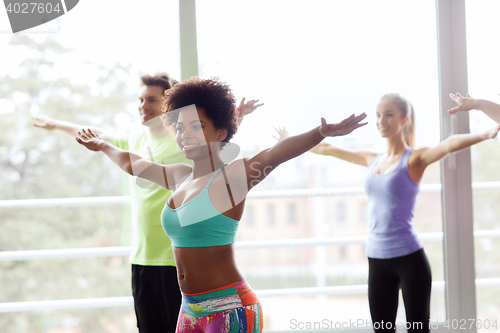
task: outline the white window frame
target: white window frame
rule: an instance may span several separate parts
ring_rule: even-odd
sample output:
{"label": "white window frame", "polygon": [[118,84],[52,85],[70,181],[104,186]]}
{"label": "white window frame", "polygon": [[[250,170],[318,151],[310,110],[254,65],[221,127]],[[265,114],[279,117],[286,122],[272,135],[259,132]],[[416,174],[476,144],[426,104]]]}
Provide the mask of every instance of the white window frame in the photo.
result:
{"label": "white window frame", "polygon": [[[470,148],[460,152],[452,154],[441,162],[442,179],[442,208],[443,216],[445,284],[446,316],[447,320],[476,319],[475,271],[474,258],[473,215],[471,177],[471,163]],[[450,92],[468,92],[467,67],[466,29],[465,0],[436,0],[437,41],[440,108],[441,140],[445,139],[451,134],[458,134],[469,133],[469,114],[464,112],[449,116],[446,111],[455,105],[449,97]],[[476,332],[475,327],[465,329],[465,332]]]}

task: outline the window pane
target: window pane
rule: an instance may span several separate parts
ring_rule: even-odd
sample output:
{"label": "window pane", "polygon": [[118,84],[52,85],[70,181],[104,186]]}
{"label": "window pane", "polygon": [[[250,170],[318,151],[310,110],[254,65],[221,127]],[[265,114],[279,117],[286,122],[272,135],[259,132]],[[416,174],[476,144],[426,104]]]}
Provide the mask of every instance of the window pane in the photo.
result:
{"label": "window pane", "polygon": [[124,307],[99,308],[91,309],[55,310],[34,311],[30,312],[6,313],[0,314],[0,322],[3,331],[15,333],[34,332],[65,332],[69,333],[92,332],[106,332],[137,333],[135,313],[132,305]]}
{"label": "window pane", "polygon": [[[266,104],[246,118],[234,140],[248,156],[275,143],[273,126],[285,126],[293,135],[320,125],[320,116],[331,122],[336,122],[353,113],[367,112],[369,125],[345,137],[330,138],[325,141],[346,149],[384,151],[386,144],[380,137],[375,126],[375,108],[379,98],[387,92],[398,92],[409,99],[415,108],[417,121],[417,147],[436,145],[439,141],[439,123],[435,18],[435,1],[314,1],[310,2],[266,1],[239,2],[220,1],[197,1],[197,20],[200,74],[204,78],[216,75],[226,80],[234,90],[237,98],[258,99]],[[298,221],[293,225],[288,223],[287,207],[291,198],[249,199],[255,210],[255,223],[251,229],[243,224],[239,231],[241,240],[365,235],[368,227],[365,215],[367,199],[362,188],[367,169],[328,157],[307,154],[283,164],[254,190],[295,190],[299,193],[307,189],[347,187],[359,188],[359,194],[316,197],[293,197]],[[299,246],[278,249],[275,263],[268,265],[269,249],[239,250],[239,265],[254,289],[367,284],[367,262],[362,244],[349,244],[342,250],[339,245],[313,247]],[[321,297],[291,297],[262,299],[268,329],[290,330],[291,319],[306,321],[370,318],[366,294],[354,292],[348,295]],[[440,192],[422,190],[418,198],[414,221],[418,233],[442,231]],[[442,242],[423,242],[432,267],[434,280],[444,280]],[[445,320],[444,290],[439,288],[432,293],[431,319]],[[440,170],[438,162],[427,169],[422,183],[440,183]],[[271,201],[275,206],[275,223],[271,228],[263,215]],[[248,251],[254,251],[259,258],[252,262],[246,261]],[[404,321],[404,306],[399,307],[398,321]]]}
{"label": "window pane", "polygon": [[[0,134],[0,200],[11,200],[128,195],[128,181],[120,170],[101,154],[86,151],[68,134],[33,127],[30,116],[40,114],[84,125],[100,127],[117,136],[124,136],[140,127],[137,100],[141,74],[165,71],[179,79],[178,12],[177,1],[124,2],[119,0],[99,1],[82,1],[67,15],[25,32],[0,34],[0,115],[2,124]],[[6,251],[98,247],[130,245],[130,205],[100,206],[17,208],[0,208],[0,250]],[[0,302],[15,302],[88,298],[131,296],[130,267],[127,257],[56,259],[0,262]],[[22,333],[35,332],[137,332],[134,309],[130,307],[4,313],[0,314],[0,325],[2,332]]]}
{"label": "window pane", "polygon": [[288,205],[289,211],[289,223],[292,224],[296,223],[296,205],[293,203],[292,203]]}
{"label": "window pane", "polygon": [[[498,316],[500,305],[500,270],[498,264],[499,260],[500,240],[498,231],[500,227],[500,208],[498,204],[500,200],[500,146],[498,138],[486,141],[472,147],[471,151],[472,169],[475,243],[476,291],[477,313],[477,318],[484,321],[489,319],[492,323]],[[495,15],[500,9],[500,4],[496,1],[470,1],[466,2],[467,16],[467,48],[469,92],[473,97],[485,99],[500,103],[500,87],[498,79],[500,75],[500,51],[497,43],[491,43],[491,33],[500,29],[500,23]],[[470,128],[472,133],[481,133],[493,127],[497,124],[479,111],[469,112],[470,120]],[[488,329],[484,327],[477,332],[486,332],[499,331],[497,327]]]}

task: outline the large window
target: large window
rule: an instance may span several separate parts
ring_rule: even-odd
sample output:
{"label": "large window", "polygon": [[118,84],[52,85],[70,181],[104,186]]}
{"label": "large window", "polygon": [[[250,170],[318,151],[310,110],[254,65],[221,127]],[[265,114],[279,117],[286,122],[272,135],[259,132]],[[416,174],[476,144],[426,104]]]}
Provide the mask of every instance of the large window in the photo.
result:
{"label": "large window", "polygon": [[[6,13],[2,8],[0,18],[0,123],[0,200],[41,199],[91,197],[126,195],[127,183],[119,170],[99,154],[94,154],[83,149],[68,134],[34,128],[30,116],[40,114],[82,124],[101,127],[118,136],[125,135],[139,125],[137,95],[141,74],[163,71],[171,73],[175,78],[179,78],[178,11],[176,1],[123,2],[118,0],[102,1],[81,1],[71,12],[47,24],[16,34],[5,33],[9,26]],[[0,208],[0,251],[80,248],[130,245],[130,226],[128,205],[87,205],[82,203],[62,208],[69,200],[56,200],[48,207],[26,208]],[[127,256],[85,258],[0,261],[0,303],[131,296],[130,267]],[[0,331],[12,333],[42,332],[137,332],[133,305],[120,307],[54,310],[0,313]]]}
{"label": "large window", "polygon": [[[234,140],[248,156],[275,143],[273,126],[286,126],[291,134],[300,133],[320,124],[320,116],[334,122],[353,113],[367,112],[370,125],[346,137],[330,139],[325,141],[350,149],[384,151],[385,143],[375,128],[375,107],[379,98],[386,92],[398,92],[407,97],[415,106],[417,122],[417,147],[436,145],[439,141],[439,126],[435,2],[430,1],[316,1],[312,2],[268,1],[237,2],[231,1],[197,1],[197,20],[199,68],[201,77],[220,76],[232,85],[238,98],[260,99],[266,105],[246,118]],[[328,157],[306,154],[282,165],[254,190],[280,190],[300,191],[345,187],[359,190],[352,195],[307,196],[296,198],[297,224],[286,224],[286,210],[291,198],[273,199],[276,209],[276,225],[271,229],[261,222],[262,233],[249,232],[252,238],[246,238],[245,224],[241,228],[242,240],[320,237],[352,237],[365,235],[367,227],[359,208],[366,207],[367,199],[362,189],[366,169]],[[251,250],[241,250],[240,266],[254,289],[348,286],[359,286],[367,283],[367,263],[361,243],[355,242],[351,244],[310,247],[280,247],[281,252],[297,251],[293,255],[282,253],[271,266],[266,260],[258,260],[247,266],[244,252]],[[370,320],[366,292],[353,291],[344,295],[299,297],[266,297],[261,299],[266,317],[266,330],[291,330],[291,321],[311,322],[326,319],[335,321],[350,320]],[[429,190],[424,186],[419,197],[414,221],[418,232],[440,232],[442,228],[440,192]],[[434,281],[444,280],[442,243],[438,241],[425,241],[425,248],[431,262]],[[442,288],[433,290],[431,319],[441,321],[445,319],[444,293]],[[440,183],[439,163],[428,168],[422,183]],[[265,208],[269,199],[252,199],[252,206]],[[402,300],[397,321],[405,321]]]}

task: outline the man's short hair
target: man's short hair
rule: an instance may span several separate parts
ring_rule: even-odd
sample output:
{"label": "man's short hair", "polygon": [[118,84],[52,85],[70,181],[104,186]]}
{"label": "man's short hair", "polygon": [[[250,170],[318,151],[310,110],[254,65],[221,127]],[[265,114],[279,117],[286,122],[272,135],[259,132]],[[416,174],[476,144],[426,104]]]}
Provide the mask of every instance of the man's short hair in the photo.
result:
{"label": "man's short hair", "polygon": [[141,76],[141,81],[143,85],[148,86],[158,86],[162,87],[163,91],[167,90],[171,88],[176,84],[179,82],[175,80],[170,77],[170,75],[164,72],[159,72],[152,75],[148,74]]}

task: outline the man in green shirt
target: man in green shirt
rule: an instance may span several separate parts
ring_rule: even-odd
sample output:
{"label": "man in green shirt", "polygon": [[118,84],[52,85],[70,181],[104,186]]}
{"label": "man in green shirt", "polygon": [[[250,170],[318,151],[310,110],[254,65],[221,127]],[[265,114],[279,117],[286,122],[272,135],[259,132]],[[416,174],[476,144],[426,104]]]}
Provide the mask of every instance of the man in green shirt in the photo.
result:
{"label": "man in green shirt", "polygon": [[[171,192],[153,183],[130,177],[129,181],[132,209],[132,235],[130,259],[132,266],[132,289],[139,333],[174,333],[180,308],[181,300],[171,242],[169,238],[162,229],[160,217],[163,208]],[[148,158],[161,164],[192,163],[186,159],[176,144],[175,139],[164,126],[160,118],[164,91],[171,88],[177,82],[164,72],[153,75],[145,75],[141,77],[142,85],[139,94],[139,111],[142,128],[125,138],[115,138],[99,128],[89,127],[104,140],[109,141],[117,147]],[[61,130],[75,137],[85,126],[47,117],[34,117],[34,126],[50,130],[56,129]],[[253,100],[246,103],[243,98],[238,109],[240,122],[246,114],[253,112],[256,108],[262,105]]]}

